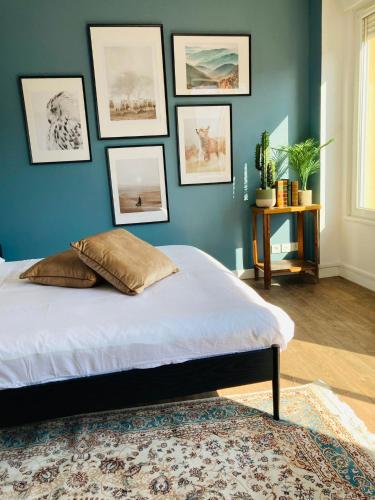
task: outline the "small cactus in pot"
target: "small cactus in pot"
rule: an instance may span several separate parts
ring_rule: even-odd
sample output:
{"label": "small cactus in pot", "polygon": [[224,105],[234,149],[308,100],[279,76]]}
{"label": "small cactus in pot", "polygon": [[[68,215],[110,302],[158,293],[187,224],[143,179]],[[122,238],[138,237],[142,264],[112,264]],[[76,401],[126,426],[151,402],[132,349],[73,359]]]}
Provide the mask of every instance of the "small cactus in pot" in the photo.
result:
{"label": "small cactus in pot", "polygon": [[273,187],[275,183],[276,171],[275,162],[270,159],[269,133],[265,130],[262,135],[261,142],[256,145],[255,162],[255,166],[258,171],[260,171],[261,187],[256,190],[256,205],[259,207],[265,207],[269,208],[275,205],[276,201],[276,192]]}

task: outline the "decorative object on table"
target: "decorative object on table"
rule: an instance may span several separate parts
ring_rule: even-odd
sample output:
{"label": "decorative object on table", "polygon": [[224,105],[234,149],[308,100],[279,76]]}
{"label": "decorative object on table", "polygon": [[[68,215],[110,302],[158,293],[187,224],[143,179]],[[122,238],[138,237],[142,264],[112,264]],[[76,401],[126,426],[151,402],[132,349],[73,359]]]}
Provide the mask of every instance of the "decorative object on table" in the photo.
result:
{"label": "decorative object on table", "polygon": [[[271,286],[271,279],[273,274],[313,274],[317,283],[319,279],[319,217],[320,205],[316,204],[308,206],[295,206],[262,208],[255,206],[251,206],[252,217],[253,267],[256,281],[259,276],[259,271],[262,271],[264,275],[264,288],[268,290]],[[271,224],[270,217],[279,214],[295,214],[297,218],[298,259],[286,259],[279,261],[271,261],[271,237],[270,228]],[[313,260],[307,260],[305,257],[304,244],[305,239],[304,234],[305,230],[304,217],[305,212],[311,212],[313,217],[313,233],[314,253]],[[258,241],[257,218],[258,214],[262,216],[263,261],[258,260]]]}
{"label": "decorative object on table", "polygon": [[204,35],[172,34],[174,72],[175,96],[188,96],[247,95],[251,95],[251,38],[249,34],[241,35]]}
{"label": "decorative object on table", "polygon": [[31,164],[35,164],[91,161],[91,154],[86,113],[86,107],[83,80],[82,76],[57,77],[52,76],[23,76],[19,78],[24,110]]}
{"label": "decorative object on table", "polygon": [[93,71],[96,93],[99,138],[140,137],[163,136],[169,135],[167,110],[162,25],[90,25],[88,29],[91,46]]}
{"label": "decorative object on table", "polygon": [[281,180],[276,180],[276,197],[277,201],[276,203],[277,207],[284,207],[288,206],[288,188],[289,180],[287,179],[279,179]]}
{"label": "decorative object on table", "polygon": [[298,191],[298,201],[300,206],[308,206],[312,204],[312,190],[307,190],[307,183],[310,176],[318,172],[320,168],[320,150],[331,143],[333,139],[322,145],[315,139],[310,138],[298,144],[284,146],[278,149],[288,155],[289,165],[299,177],[301,181],[301,190]]}
{"label": "decorative object on table", "polygon": [[294,206],[298,206],[298,198],[299,184],[298,180],[293,180],[295,181],[291,181],[291,205]]}
{"label": "decorative object on table", "polygon": [[176,121],[178,142],[179,174],[180,185],[231,183],[233,181],[232,148],[231,104],[222,105],[204,105],[176,106]]}
{"label": "decorative object on table", "polygon": [[163,145],[154,145],[150,146],[137,146],[111,147],[107,148],[107,155],[111,189],[114,221],[115,225],[135,224],[157,222],[169,222],[169,217],[165,162]]}
{"label": "decorative object on table", "polygon": [[73,498],[215,498],[219,499],[282,498],[304,498],[367,499],[375,494],[374,436],[367,431],[363,422],[322,382],[281,390],[282,421],[274,422],[269,415],[272,403],[271,393],[267,392],[193,400],[78,416],[0,430],[0,458],[5,473],[0,475],[0,490],[4,498],[68,497]]}
{"label": "decorative object on table", "polygon": [[255,164],[255,168],[261,172],[260,176],[261,180],[261,187],[256,190],[256,205],[259,207],[273,207],[276,203],[276,191],[274,187],[276,174],[275,162],[270,157],[269,133],[265,130],[262,135],[261,142],[256,145]]}

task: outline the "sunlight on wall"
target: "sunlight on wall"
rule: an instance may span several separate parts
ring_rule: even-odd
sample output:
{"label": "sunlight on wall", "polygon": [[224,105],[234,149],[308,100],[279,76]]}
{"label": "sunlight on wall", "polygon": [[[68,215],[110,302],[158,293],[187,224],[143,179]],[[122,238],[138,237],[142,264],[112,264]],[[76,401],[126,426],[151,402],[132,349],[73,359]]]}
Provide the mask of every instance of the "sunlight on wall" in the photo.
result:
{"label": "sunlight on wall", "polygon": [[243,248],[241,247],[235,249],[236,266],[236,270],[243,270],[244,268],[244,267]]}
{"label": "sunlight on wall", "polygon": [[244,165],[244,194],[243,199],[244,201],[248,201],[249,200],[248,189],[248,166],[246,162]]}
{"label": "sunlight on wall", "polygon": [[289,242],[289,239],[292,243],[294,236],[294,232],[293,230],[294,226],[290,217],[281,223],[281,225],[272,231],[272,243],[280,242],[285,243]]}
{"label": "sunlight on wall", "polygon": [[282,145],[285,145],[289,143],[289,135],[288,116],[286,116],[283,120],[274,130],[270,135],[270,143],[272,147],[278,147]]}

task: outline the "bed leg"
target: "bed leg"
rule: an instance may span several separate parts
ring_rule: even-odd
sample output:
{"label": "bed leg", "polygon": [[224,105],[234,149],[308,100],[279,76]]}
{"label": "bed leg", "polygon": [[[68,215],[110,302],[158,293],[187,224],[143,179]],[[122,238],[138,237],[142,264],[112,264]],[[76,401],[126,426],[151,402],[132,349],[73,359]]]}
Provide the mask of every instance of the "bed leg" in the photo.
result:
{"label": "bed leg", "polygon": [[278,421],[280,419],[279,415],[280,397],[280,349],[278,345],[272,345],[273,369],[272,383],[273,401],[273,418]]}

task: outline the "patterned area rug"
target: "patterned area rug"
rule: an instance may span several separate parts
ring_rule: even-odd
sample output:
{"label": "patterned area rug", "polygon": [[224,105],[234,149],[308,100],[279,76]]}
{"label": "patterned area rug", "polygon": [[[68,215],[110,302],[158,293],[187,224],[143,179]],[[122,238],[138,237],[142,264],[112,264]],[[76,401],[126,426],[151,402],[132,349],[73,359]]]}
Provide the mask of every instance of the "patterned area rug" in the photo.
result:
{"label": "patterned area rug", "polygon": [[64,419],[0,431],[0,498],[55,499],[66,498],[89,499],[127,498],[141,500],[164,498],[194,500],[249,499],[368,499],[375,496],[374,479],[375,475],[374,440],[350,409],[344,404],[322,383],[282,391],[282,421],[277,423],[270,417],[271,395],[267,393],[175,403]]}

